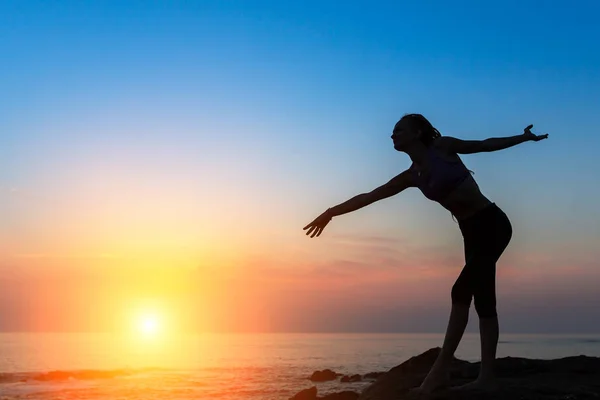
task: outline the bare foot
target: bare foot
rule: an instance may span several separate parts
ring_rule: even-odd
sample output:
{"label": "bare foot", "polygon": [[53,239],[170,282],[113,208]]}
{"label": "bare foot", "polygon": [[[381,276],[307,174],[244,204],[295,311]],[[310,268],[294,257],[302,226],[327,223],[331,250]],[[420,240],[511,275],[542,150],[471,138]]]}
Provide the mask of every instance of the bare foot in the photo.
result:
{"label": "bare foot", "polygon": [[431,393],[424,392],[421,388],[422,387],[416,387],[409,389],[408,394],[405,399],[412,400],[427,400],[429,397]]}
{"label": "bare foot", "polygon": [[454,390],[463,390],[484,391],[486,392],[498,390],[498,385],[497,380],[493,378],[483,379],[479,378],[464,385],[458,386],[451,388]]}
{"label": "bare foot", "polygon": [[450,376],[449,371],[441,368],[433,367],[428,374],[422,383],[419,387],[412,390],[413,393],[426,394],[430,394],[435,391],[439,389],[443,388],[449,385],[450,381]]}

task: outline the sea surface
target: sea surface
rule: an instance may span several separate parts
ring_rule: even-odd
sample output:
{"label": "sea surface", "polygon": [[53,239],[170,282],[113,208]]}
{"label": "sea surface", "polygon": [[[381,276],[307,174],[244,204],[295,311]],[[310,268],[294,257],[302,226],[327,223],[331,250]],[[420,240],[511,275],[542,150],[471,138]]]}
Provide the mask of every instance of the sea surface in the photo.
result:
{"label": "sea surface", "polygon": [[[299,391],[314,385],[308,379],[313,371],[328,368],[343,374],[363,374],[369,372],[386,371],[408,359],[442,343],[443,335],[439,334],[210,334],[155,337],[128,337],[109,334],[53,333],[40,334],[10,333],[0,335],[0,399],[105,399],[115,400],[145,399],[154,400],[201,399],[244,400],[287,399]],[[502,334],[497,357],[509,356],[548,359],[579,355],[600,356],[600,335],[548,335]],[[457,357],[470,361],[479,361],[479,338],[477,334],[466,334],[457,352]],[[343,384],[338,381],[317,384],[319,395],[345,390],[361,391],[368,383]],[[63,376],[47,375],[52,371],[64,371],[69,378]],[[37,380],[44,375],[47,380]]]}

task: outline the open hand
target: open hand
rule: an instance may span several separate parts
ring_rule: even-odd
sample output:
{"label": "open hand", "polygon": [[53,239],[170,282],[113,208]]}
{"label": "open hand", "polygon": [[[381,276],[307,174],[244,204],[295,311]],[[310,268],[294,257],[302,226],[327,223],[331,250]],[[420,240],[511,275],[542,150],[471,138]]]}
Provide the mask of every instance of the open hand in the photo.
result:
{"label": "open hand", "polygon": [[331,213],[328,209],[306,226],[302,229],[304,230],[308,229],[305,235],[310,235],[311,239],[315,236],[319,236],[327,224],[331,221],[332,217]]}
{"label": "open hand", "polygon": [[533,125],[528,125],[524,130],[523,136],[524,135],[526,139],[526,140],[539,141],[548,138],[548,134],[536,135],[531,132],[531,127],[532,129]]}

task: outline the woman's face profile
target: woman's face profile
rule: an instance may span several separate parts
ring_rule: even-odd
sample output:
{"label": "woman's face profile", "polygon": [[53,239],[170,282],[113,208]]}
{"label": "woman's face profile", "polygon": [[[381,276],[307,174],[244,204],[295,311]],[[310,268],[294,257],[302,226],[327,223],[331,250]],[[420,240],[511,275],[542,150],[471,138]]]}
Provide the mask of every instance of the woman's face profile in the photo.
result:
{"label": "woman's face profile", "polygon": [[419,133],[412,125],[407,119],[401,119],[395,126],[393,130],[391,138],[392,138],[395,149],[399,151],[404,151],[409,144],[418,139]]}

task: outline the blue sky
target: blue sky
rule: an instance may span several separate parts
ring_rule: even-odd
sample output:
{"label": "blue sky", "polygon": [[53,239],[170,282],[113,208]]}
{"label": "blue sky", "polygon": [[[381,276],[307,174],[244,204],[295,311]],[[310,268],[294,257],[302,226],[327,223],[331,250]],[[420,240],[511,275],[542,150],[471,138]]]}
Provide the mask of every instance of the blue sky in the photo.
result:
{"label": "blue sky", "polygon": [[582,283],[600,276],[587,260],[596,258],[600,228],[598,170],[600,87],[600,32],[596,20],[600,7],[596,1],[564,2],[518,1],[498,2],[458,1],[388,2],[164,1],[54,1],[4,1],[0,6],[0,52],[5,55],[0,80],[0,222],[0,262],[7,268],[23,269],[18,254],[42,254],[50,247],[65,255],[116,249],[103,235],[108,231],[141,232],[144,219],[161,217],[159,225],[175,235],[141,239],[122,251],[144,250],[157,242],[171,255],[179,245],[201,246],[219,259],[228,240],[240,254],[256,254],[278,266],[301,251],[306,260],[336,260],[342,251],[331,245],[327,234],[409,238],[423,247],[438,245],[460,255],[460,235],[449,214],[414,190],[334,221],[319,241],[306,241],[300,228],[325,209],[384,183],[409,165],[408,157],[394,151],[389,137],[394,123],[406,112],[421,112],[444,134],[470,139],[516,135],[532,122],[536,133],[550,133],[549,141],[527,143],[503,152],[463,156],[485,193],[508,213],[515,229],[511,253],[516,261],[520,254],[546,254],[552,265],[534,267],[521,260],[528,273],[564,268],[565,258],[575,265],[584,265],[582,274],[571,275],[574,297]]}

